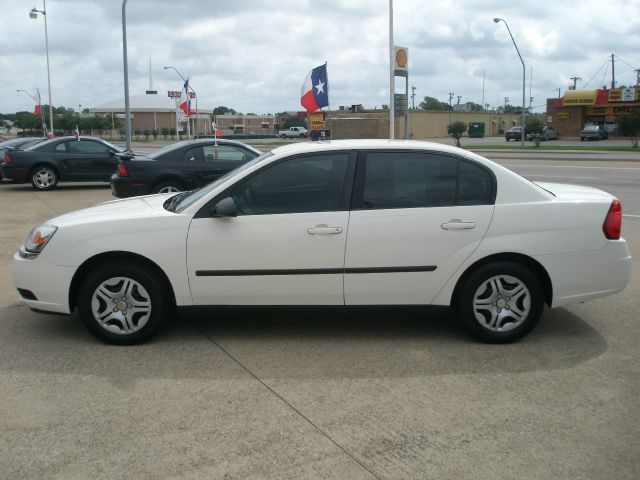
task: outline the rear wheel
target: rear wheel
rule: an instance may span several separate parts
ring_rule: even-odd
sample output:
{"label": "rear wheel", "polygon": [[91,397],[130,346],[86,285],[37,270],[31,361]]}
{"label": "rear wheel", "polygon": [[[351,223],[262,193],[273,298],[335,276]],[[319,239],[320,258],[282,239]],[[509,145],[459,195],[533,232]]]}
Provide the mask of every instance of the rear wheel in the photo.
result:
{"label": "rear wheel", "polygon": [[543,311],[544,303],[543,293],[538,279],[528,268],[516,263],[505,261],[499,261],[479,267],[466,279],[459,290],[456,301],[457,310],[469,331],[479,340],[489,343],[507,343],[520,339],[532,330],[538,322]]}
{"label": "rear wheel", "polygon": [[94,270],[85,278],[79,291],[78,302],[78,311],[85,326],[94,336],[107,343],[119,345],[142,343],[155,335],[165,318],[169,309],[166,289],[149,270],[140,265],[115,263],[108,265],[104,265]]}
{"label": "rear wheel", "polygon": [[43,165],[39,165],[31,170],[30,175],[31,182],[33,187],[38,190],[50,190],[55,188],[58,182],[58,176],[56,170],[49,166]]}
{"label": "rear wheel", "polygon": [[185,190],[184,186],[180,183],[176,181],[166,181],[156,184],[152,189],[151,193],[171,193],[180,192]]}

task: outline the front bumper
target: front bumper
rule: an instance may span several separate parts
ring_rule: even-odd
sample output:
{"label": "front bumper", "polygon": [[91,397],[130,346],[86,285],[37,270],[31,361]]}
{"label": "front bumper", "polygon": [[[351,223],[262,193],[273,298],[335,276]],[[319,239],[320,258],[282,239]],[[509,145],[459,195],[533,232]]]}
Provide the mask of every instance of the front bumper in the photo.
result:
{"label": "front bumper", "polygon": [[53,264],[41,256],[33,259],[25,259],[17,253],[13,257],[13,280],[15,287],[33,293],[36,299],[20,294],[20,300],[32,309],[47,312],[67,314],[71,313],[69,305],[69,292],[72,279],[77,267],[64,267]]}

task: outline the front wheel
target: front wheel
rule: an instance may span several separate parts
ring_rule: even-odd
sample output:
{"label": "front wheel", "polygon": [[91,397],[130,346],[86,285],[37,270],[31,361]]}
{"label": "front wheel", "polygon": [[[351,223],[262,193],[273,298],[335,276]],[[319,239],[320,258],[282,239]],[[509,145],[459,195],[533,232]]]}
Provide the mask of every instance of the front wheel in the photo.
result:
{"label": "front wheel", "polygon": [[40,190],[50,190],[55,188],[58,182],[58,176],[56,171],[51,167],[44,165],[40,165],[42,166],[37,166],[31,171],[30,176],[32,185],[35,189]]}
{"label": "front wheel", "polygon": [[95,337],[107,343],[118,345],[142,343],[155,335],[165,318],[169,309],[166,289],[158,279],[145,267],[135,264],[113,263],[95,269],[85,278],[79,291],[78,302],[78,311],[85,326]]}
{"label": "front wheel", "polygon": [[544,303],[543,293],[538,279],[528,268],[516,263],[505,261],[499,261],[482,266],[474,271],[462,284],[456,299],[456,308],[467,328],[477,339],[489,343],[508,343],[520,339],[532,330],[538,322],[543,311]]}

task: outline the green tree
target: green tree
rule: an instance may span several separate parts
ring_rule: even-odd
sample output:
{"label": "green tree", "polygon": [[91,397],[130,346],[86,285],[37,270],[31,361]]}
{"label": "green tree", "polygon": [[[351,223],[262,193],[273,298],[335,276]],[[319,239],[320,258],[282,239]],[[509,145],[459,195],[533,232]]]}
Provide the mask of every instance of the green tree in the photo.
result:
{"label": "green tree", "polygon": [[151,133],[155,141],[157,139],[158,135],[158,131],[154,129]]}
{"label": "green tree", "polygon": [[285,130],[289,129],[289,128],[298,126],[306,128],[307,127],[307,123],[305,119],[297,116],[290,116],[284,120],[282,127]]}
{"label": "green tree", "polygon": [[452,123],[447,126],[447,131],[450,136],[454,139],[457,147],[461,147],[460,139],[465,131],[467,130],[467,124],[463,122],[457,121]]}
{"label": "green tree", "polygon": [[238,114],[237,113],[234,109],[224,106],[218,106],[213,109],[213,115]]}
{"label": "green tree", "polygon": [[619,128],[622,135],[630,137],[632,144],[633,148],[638,148],[639,139],[640,135],[640,110],[630,114],[622,115],[617,118],[617,124]]}
{"label": "green tree", "polygon": [[469,111],[476,112],[484,111],[484,109],[482,105],[472,102],[467,102],[465,105],[468,107]]}
{"label": "green tree", "polygon": [[149,129],[145,129],[143,130],[143,134],[144,136],[146,141],[148,141],[151,133]]}
{"label": "green tree", "polygon": [[166,140],[169,134],[169,128],[165,127],[162,127],[161,129],[161,133],[163,137],[164,140]]}
{"label": "green tree", "polygon": [[433,97],[425,96],[423,100],[419,105],[419,108],[423,110],[440,111],[450,111],[454,109],[447,103],[442,102]]}
{"label": "green tree", "polygon": [[539,147],[542,134],[544,130],[544,125],[539,119],[535,118],[531,118],[527,120],[526,125],[525,132],[526,130],[526,135],[531,137],[534,141],[536,147]]}

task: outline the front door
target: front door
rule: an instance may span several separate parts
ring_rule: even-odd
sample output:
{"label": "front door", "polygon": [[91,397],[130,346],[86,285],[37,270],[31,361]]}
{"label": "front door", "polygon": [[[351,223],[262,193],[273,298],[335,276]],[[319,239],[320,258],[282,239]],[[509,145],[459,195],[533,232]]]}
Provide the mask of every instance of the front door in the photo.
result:
{"label": "front door", "polygon": [[237,217],[214,218],[197,214],[190,224],[187,245],[187,258],[189,281],[195,305],[340,305],[344,304],[343,287],[344,257],[349,216],[348,207],[355,164],[354,155],[347,152],[326,153],[291,157],[271,164],[241,180],[212,202],[228,197],[234,201],[239,213]]}
{"label": "front door", "polygon": [[382,304],[430,304],[454,272],[477,247],[487,231],[494,210],[495,182],[491,173],[482,166],[457,157],[419,152],[388,152],[369,152],[359,165],[354,200],[354,209],[351,214],[345,261],[345,301],[347,305]]}

